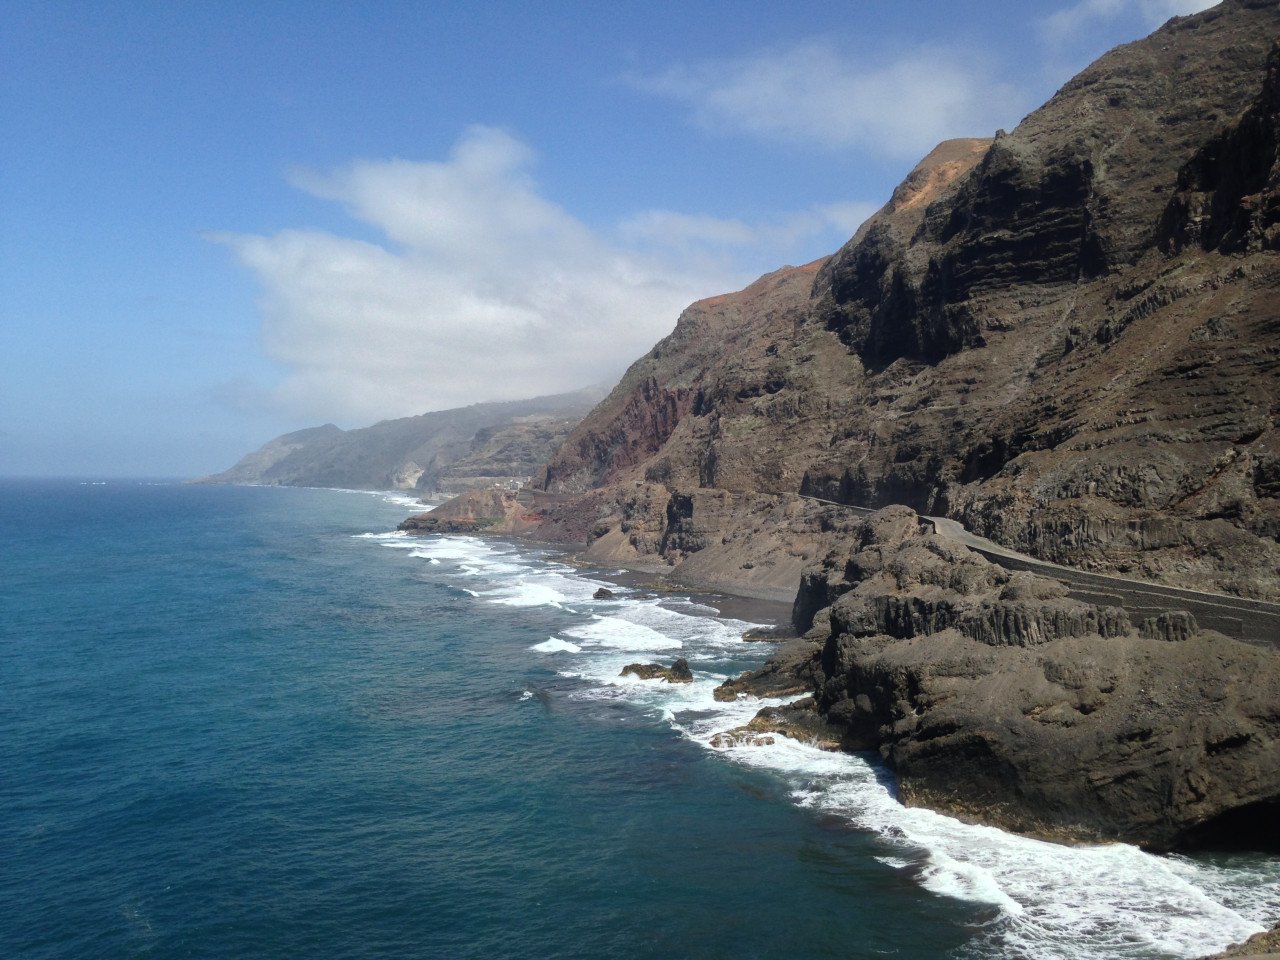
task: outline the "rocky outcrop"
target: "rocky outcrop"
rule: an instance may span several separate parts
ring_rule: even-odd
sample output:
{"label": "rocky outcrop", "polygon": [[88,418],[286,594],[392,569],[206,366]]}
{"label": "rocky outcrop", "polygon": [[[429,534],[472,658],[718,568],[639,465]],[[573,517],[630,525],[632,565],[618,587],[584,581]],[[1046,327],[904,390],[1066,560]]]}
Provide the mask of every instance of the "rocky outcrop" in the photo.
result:
{"label": "rocky outcrop", "polygon": [[397,526],[399,530],[417,534],[470,533],[483,532],[521,533],[537,528],[541,518],[529,513],[514,491],[497,488],[488,488],[459,495],[436,509],[406,519]]}
{"label": "rocky outcrop", "polygon": [[1280,927],[1272,930],[1257,934],[1246,941],[1208,959],[1209,960],[1280,960]]}
{"label": "rocky outcrop", "polygon": [[760,698],[788,697],[811,692],[818,682],[818,646],[802,639],[794,639],[781,646],[764,666],[753,671],[747,671],[722,683],[713,693],[716,701],[731,702],[745,696]]}
{"label": "rocky outcrop", "polygon": [[694,677],[685,658],[677,658],[669,668],[659,664],[648,664],[636,663],[625,666],[619,676],[626,676],[631,675],[643,680],[662,680],[669,683],[693,683]]}
{"label": "rocky outcrop", "polygon": [[473,518],[449,518],[433,516],[430,512],[407,518],[396,527],[400,531],[418,534],[472,534],[486,529],[486,525]]}
{"label": "rocky outcrop", "polygon": [[826,750],[839,750],[842,746],[840,732],[829,724],[820,714],[812,697],[806,697],[783,706],[764,708],[747,724],[716,735],[710,739],[709,745],[718,749],[745,746],[764,746],[776,743],[776,736],[782,736]]}
{"label": "rocky outcrop", "polygon": [[904,508],[889,508],[868,519],[847,554],[830,556],[805,579],[816,596],[796,611],[822,604],[830,626],[816,669],[817,706],[848,747],[879,751],[897,772],[902,800],[1056,840],[1128,840],[1154,849],[1228,845],[1280,850],[1280,655],[1195,628],[1193,620],[1174,614],[1135,629],[1121,609],[1071,599],[1058,582],[1006,570],[929,532]]}
{"label": "rocky outcrop", "polygon": [[508,403],[489,403],[382,422],[366,428],[344,431],[331,424],[282,436],[247,456],[229,470],[200,480],[209,483],[242,483],[386,490],[402,489],[424,494],[452,494],[495,486],[518,486],[534,474],[602,395],[602,390],[595,389]]}
{"label": "rocky outcrop", "polygon": [[595,521],[587,535],[583,556],[591,562],[658,569],[675,582],[694,588],[727,591],[743,596],[788,602],[794,597],[796,584],[805,565],[835,543],[849,524],[847,511],[791,495],[737,494],[721,490],[674,492],[659,484],[633,483],[604,489],[605,498],[595,501]]}

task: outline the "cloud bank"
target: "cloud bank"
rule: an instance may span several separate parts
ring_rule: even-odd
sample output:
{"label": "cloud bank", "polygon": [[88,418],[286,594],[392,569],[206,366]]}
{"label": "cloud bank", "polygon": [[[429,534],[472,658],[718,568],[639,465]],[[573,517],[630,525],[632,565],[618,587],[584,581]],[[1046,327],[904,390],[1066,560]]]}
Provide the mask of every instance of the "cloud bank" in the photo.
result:
{"label": "cloud bank", "polygon": [[1053,46],[1078,40],[1091,26],[1131,14],[1136,13],[1149,29],[1157,27],[1172,17],[1197,13],[1215,5],[1219,0],[1081,0],[1050,15],[1043,22],[1042,27],[1046,40]]}
{"label": "cloud bank", "polygon": [[688,105],[696,122],[710,130],[743,133],[779,142],[834,149],[859,148],[885,157],[915,161],[944,138],[987,135],[1002,126],[1010,126],[1026,112],[1024,98],[1011,85],[997,82],[979,57],[966,58],[952,50],[921,48],[890,61],[864,62],[845,56],[826,41],[814,41],[744,57],[678,65],[654,74],[628,76],[626,81],[641,91],[665,96]]}
{"label": "cloud bank", "polygon": [[671,330],[680,311],[695,299],[737,287],[753,278],[732,269],[733,248],[786,244],[838,227],[847,237],[868,208],[858,204],[829,205],[765,226],[664,211],[639,214],[609,231],[591,228],[540,194],[529,172],[533,157],[525,143],[500,130],[475,126],[442,162],[360,161],[332,173],[299,172],[291,178],[296,188],[342,205],[353,219],[373,227],[387,239],[379,244],[314,230],[287,229],[269,236],[217,233],[209,238],[230,248],[260,283],[263,349],[289,372],[275,388],[259,391],[240,383],[227,393],[238,404],[262,405],[296,418],[357,424],[486,400],[517,399],[609,381]]}

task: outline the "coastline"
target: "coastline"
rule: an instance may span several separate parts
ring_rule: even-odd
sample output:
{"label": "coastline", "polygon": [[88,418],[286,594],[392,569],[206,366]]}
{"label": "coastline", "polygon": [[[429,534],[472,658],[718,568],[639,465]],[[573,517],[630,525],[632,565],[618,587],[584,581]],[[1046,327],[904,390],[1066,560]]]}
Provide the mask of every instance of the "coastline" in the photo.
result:
{"label": "coastline", "polygon": [[[450,586],[454,614],[524,635],[501,659],[524,673],[523,684],[506,687],[503,714],[520,724],[541,722],[544,706],[559,717],[570,710],[587,725],[577,734],[591,740],[620,721],[690,743],[710,764],[776,783],[769,792],[803,819],[866,838],[868,866],[881,883],[967,905],[985,920],[970,955],[991,959],[1014,955],[1070,960],[1110,957],[1106,929],[1150,947],[1132,955],[1149,960],[1194,960],[1244,938],[1261,927],[1242,928],[1241,918],[1271,923],[1272,867],[1154,857],[1124,844],[1063,848],[900,803],[893,776],[872,756],[835,752],[762,730],[756,742],[715,741],[718,734],[747,726],[761,709],[795,697],[743,697],[726,703],[712,697],[722,682],[781,654],[788,644],[759,645],[741,642],[743,623],[715,623],[726,616],[759,623],[787,623],[790,604],[737,597],[724,590],[698,590],[664,575],[662,567],[585,559],[574,545],[487,531],[440,537],[393,534],[394,521],[378,521],[354,542],[393,557],[410,572],[406,585],[428,580]],[[618,676],[625,663],[686,657],[696,677],[691,685]],[[380,514],[392,514],[410,499],[398,491],[334,491],[380,496],[389,501]],[[600,583],[622,588],[616,600],[591,600]],[[487,628],[474,655],[455,645],[461,656],[488,655]],[[1198,891],[1194,902],[1184,901],[1192,886]],[[1093,946],[1079,950],[1082,936]]]}
{"label": "coastline", "polygon": [[[1206,934],[1205,919],[1184,922],[1163,911],[1136,910],[1127,903],[1130,897],[1177,910],[1180,861],[1149,854],[1127,844],[1062,845],[970,822],[923,807],[904,805],[893,786],[895,778],[871,755],[833,751],[786,736],[784,731],[748,727],[761,709],[774,709],[796,697],[761,694],[713,704],[708,694],[720,682],[701,677],[687,688],[661,681],[621,678],[614,664],[609,670],[587,671],[601,695],[653,712],[682,736],[732,763],[769,773],[788,784],[793,803],[820,816],[830,816],[886,845],[885,855],[911,879],[933,893],[999,909],[1001,918],[987,944],[998,956],[1040,946],[1027,955],[1050,957],[1109,955],[1105,949],[1078,955],[1034,921],[1024,928],[1022,918],[1029,913],[1057,911],[1057,904],[1091,901],[1082,908],[1099,930],[1123,916],[1119,926],[1156,944],[1168,944],[1144,956],[1199,958],[1228,946],[1222,938]],[[638,592],[617,600],[654,601],[676,593],[710,609],[703,611],[672,605],[686,615],[713,620],[728,616],[773,624],[789,622],[788,604],[736,597],[726,591],[696,591],[663,576],[660,570],[590,562],[571,547],[508,533],[462,533],[460,539],[535,550],[542,559],[571,566],[572,575]],[[571,676],[585,678],[572,653],[554,646],[547,651],[548,665]],[[694,652],[688,645],[681,648],[618,656],[617,660],[653,659],[665,664]],[[798,644],[779,643],[751,656],[758,668]],[[555,634],[582,644],[574,632]],[[752,652],[739,643],[737,656]],[[1050,862],[1063,865],[1056,871],[1046,868]],[[1257,927],[1234,935],[1249,936]]]}
{"label": "coastline", "polygon": [[[657,681],[628,680],[617,675],[624,660],[660,660],[664,665],[693,651],[689,643],[637,653],[616,650],[618,664],[584,673],[575,664],[591,653],[602,668],[604,651],[571,632],[553,631],[583,648],[583,658],[561,646],[536,654],[548,667],[578,683],[589,682],[603,696],[657,715],[677,733],[731,763],[763,771],[786,782],[796,805],[839,821],[888,845],[887,857],[904,865],[905,878],[936,894],[992,905],[1014,926],[1022,908],[1052,911],[1054,902],[1084,895],[1080,886],[1093,873],[1119,872],[1126,877],[1122,891],[1106,887],[1091,910],[1114,917],[1131,888],[1152,901],[1173,896],[1170,885],[1180,883],[1177,864],[1124,845],[1060,846],[970,823],[921,807],[903,805],[881,765],[864,755],[832,752],[766,732],[756,741],[713,743],[716,733],[744,727],[771,701],[767,694],[712,705],[707,666],[701,667],[699,682],[687,689]],[[526,551],[527,562],[572,568],[560,574],[620,587],[619,605],[624,609],[665,607],[689,617],[713,621],[726,618],[780,626],[790,621],[790,603],[737,596],[727,590],[699,590],[672,577],[658,564],[601,563],[581,555],[580,545],[550,542],[515,533],[480,531],[393,538],[412,555],[438,552],[445,566],[431,568],[449,578],[451,548],[469,540],[479,552]],[[1154,941],[1182,944],[1148,956],[1198,958],[1227,946],[1221,939],[1196,939],[1207,946],[1188,949],[1190,931],[1137,910],[1122,923],[1132,932],[1149,927]],[[1042,876],[1032,890],[1021,886],[1026,864],[1047,858],[1074,864],[1059,877]],[[465,579],[486,602],[522,607],[550,603],[536,597],[508,600],[494,598],[493,586],[509,575],[495,571],[486,585]],[[777,644],[763,650],[737,643],[742,628],[737,626],[730,641],[737,657],[748,657],[757,668],[793,645]],[[567,598],[576,612],[609,619],[614,616],[608,601],[594,608],[580,599],[588,593]],[[1226,902],[1210,870],[1196,879],[1216,902]],[[386,496],[402,506],[407,498],[395,491],[346,491]],[[1069,956],[1052,950],[1039,956]],[[706,712],[709,707],[721,714],[714,719]],[[537,570],[534,580],[550,579]],[[686,605],[684,597],[703,609]]]}

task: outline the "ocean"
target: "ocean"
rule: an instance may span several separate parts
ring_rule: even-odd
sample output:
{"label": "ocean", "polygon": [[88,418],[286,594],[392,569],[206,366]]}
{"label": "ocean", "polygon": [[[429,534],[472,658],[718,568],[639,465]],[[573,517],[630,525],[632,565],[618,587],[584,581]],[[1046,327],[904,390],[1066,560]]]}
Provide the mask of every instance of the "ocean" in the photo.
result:
{"label": "ocean", "polygon": [[[544,548],[473,537],[410,537],[390,532],[415,504],[395,494],[115,481],[0,481],[0,958],[727,958],[1190,958],[1210,953],[1280,920],[1280,859],[1257,856],[1156,857],[1123,845],[1076,848],[1041,843],[897,804],[892,775],[869,757],[830,754],[780,738],[772,745],[716,749],[709,741],[752,717],[762,702],[716,703],[713,687],[767,657],[768,646],[739,640],[748,623],[719,617],[713,601],[617,587],[614,599],[591,599],[605,579],[583,573]],[[687,687],[618,677],[624,664],[687,658],[697,679]]]}

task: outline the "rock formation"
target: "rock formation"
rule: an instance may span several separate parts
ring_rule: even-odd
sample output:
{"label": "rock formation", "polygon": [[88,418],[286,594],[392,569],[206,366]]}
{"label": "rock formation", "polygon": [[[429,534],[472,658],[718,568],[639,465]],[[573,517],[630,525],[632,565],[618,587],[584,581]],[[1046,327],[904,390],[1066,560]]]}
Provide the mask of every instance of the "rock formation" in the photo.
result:
{"label": "rock formation", "polygon": [[1155,849],[1236,844],[1280,850],[1280,671],[1274,651],[1205,632],[1173,616],[1160,630],[1135,626],[1121,609],[1072,599],[1059,582],[1005,569],[934,534],[906,507],[889,507],[868,518],[848,546],[809,571],[797,601],[798,628],[809,628],[805,611],[815,610],[826,637],[809,675],[816,671],[817,706],[848,748],[879,751],[897,772],[902,800],[1050,838],[1133,841]]}
{"label": "rock formation", "polygon": [[1272,930],[1257,934],[1245,942],[1216,955],[1208,960],[1280,960],[1280,927]]}
{"label": "rock formation", "polygon": [[669,668],[658,664],[648,664],[636,663],[625,666],[621,671],[620,676],[632,675],[643,680],[659,679],[669,683],[693,683],[694,677],[685,658],[677,658]]}

